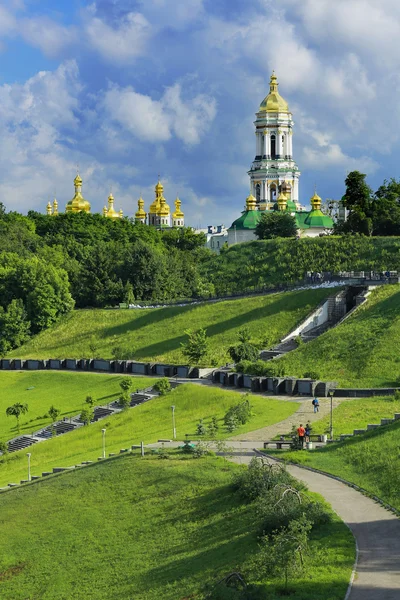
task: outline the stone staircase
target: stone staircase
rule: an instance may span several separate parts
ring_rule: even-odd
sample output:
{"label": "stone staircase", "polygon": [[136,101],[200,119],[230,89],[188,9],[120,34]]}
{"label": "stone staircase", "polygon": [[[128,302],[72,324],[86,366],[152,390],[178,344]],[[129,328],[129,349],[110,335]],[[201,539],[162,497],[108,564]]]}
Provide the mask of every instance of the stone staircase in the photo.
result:
{"label": "stone staircase", "polygon": [[354,429],[352,434],[341,434],[340,439],[342,441],[367,432],[368,431],[376,429],[393,423],[400,420],[400,413],[395,413],[393,418],[382,418],[380,424],[368,424],[366,429]]}
{"label": "stone staircase", "polygon": [[30,436],[21,436],[19,437],[14,439],[8,442],[8,450],[9,452],[13,452],[27,448],[38,442],[39,440],[34,437]]}

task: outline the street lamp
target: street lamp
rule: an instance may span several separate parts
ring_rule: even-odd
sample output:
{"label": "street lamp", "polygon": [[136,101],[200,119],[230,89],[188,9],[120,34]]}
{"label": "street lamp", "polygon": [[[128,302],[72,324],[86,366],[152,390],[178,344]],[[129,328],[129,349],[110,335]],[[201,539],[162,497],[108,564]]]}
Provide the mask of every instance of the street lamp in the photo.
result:
{"label": "street lamp", "polygon": [[28,461],[28,480],[30,483],[31,479],[31,474],[30,463],[31,453],[27,453]]}
{"label": "street lamp", "polygon": [[332,390],[329,391],[330,401],[330,439],[333,440],[333,399],[334,391]]}
{"label": "street lamp", "polygon": [[175,407],[173,404],[171,407],[172,411],[172,415],[173,433],[173,439],[176,439],[176,434],[175,417]]}
{"label": "street lamp", "polygon": [[104,428],[100,431],[102,431],[102,446],[103,448],[102,453],[102,457],[103,459],[106,458],[105,440],[106,429]]}

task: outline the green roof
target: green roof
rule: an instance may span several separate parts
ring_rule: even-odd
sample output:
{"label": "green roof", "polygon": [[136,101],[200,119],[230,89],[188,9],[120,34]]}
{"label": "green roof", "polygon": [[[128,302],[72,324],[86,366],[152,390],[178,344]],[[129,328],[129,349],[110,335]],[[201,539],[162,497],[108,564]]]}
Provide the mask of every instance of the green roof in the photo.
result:
{"label": "green roof", "polygon": [[255,229],[261,218],[262,212],[258,210],[250,210],[248,211],[243,211],[240,217],[234,221],[229,229],[244,230],[251,230]]}
{"label": "green roof", "polygon": [[307,217],[305,221],[310,227],[319,228],[324,228],[331,229],[333,226],[333,221],[331,217],[323,214],[321,210],[311,210]]}

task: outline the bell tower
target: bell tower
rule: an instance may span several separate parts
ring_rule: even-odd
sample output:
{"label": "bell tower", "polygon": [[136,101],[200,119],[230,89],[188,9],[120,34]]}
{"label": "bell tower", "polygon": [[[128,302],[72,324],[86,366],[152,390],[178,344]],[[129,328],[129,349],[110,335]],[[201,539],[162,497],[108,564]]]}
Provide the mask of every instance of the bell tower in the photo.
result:
{"label": "bell tower", "polygon": [[273,71],[270,81],[270,92],[263,100],[256,115],[255,127],[256,145],[255,157],[249,172],[251,193],[255,196],[259,210],[271,210],[276,204],[284,184],[286,197],[291,200],[300,210],[299,197],[299,182],[300,172],[293,158],[293,146],[292,142],[293,124],[292,114],[289,110],[288,104],[279,93],[277,77]]}

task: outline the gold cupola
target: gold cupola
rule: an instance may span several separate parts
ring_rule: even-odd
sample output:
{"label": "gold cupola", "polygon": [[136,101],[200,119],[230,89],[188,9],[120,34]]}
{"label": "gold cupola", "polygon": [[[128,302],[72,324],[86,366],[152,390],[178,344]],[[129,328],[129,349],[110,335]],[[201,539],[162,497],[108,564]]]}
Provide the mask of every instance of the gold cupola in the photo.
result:
{"label": "gold cupola", "polygon": [[278,210],[282,211],[286,210],[287,206],[287,199],[286,195],[282,192],[281,192],[277,199]]}
{"label": "gold cupola", "polygon": [[53,216],[57,216],[59,214],[58,211],[58,202],[55,197],[53,203]]}
{"label": "gold cupola", "polygon": [[161,199],[163,196],[163,190],[164,190],[163,186],[158,179],[158,182],[155,187],[155,199],[151,205],[150,206],[149,210],[149,214],[155,215],[159,212],[161,205]]}
{"label": "gold cupola", "polygon": [[135,221],[145,223],[146,221],[146,217],[147,215],[144,209],[144,204],[145,204],[143,199],[140,195],[140,197],[138,201],[138,209],[136,213],[135,214]]}
{"label": "gold cupola", "polygon": [[48,216],[51,216],[52,214],[52,206],[50,202],[51,201],[49,201],[46,207],[46,212]]}
{"label": "gold cupola", "polygon": [[311,198],[310,201],[312,209],[313,210],[320,210],[321,208],[322,203],[322,199],[317,195],[316,190],[314,194]]}
{"label": "gold cupola", "polygon": [[176,227],[180,227],[184,226],[184,214],[182,210],[181,209],[181,201],[178,196],[174,202],[175,206],[175,210],[172,215],[173,226]]}
{"label": "gold cupola", "polygon": [[170,214],[170,206],[168,205],[164,196],[161,196],[160,203],[160,207],[157,213],[157,216],[162,217],[168,217]]}
{"label": "gold cupola", "polygon": [[78,173],[74,180],[75,192],[73,199],[68,202],[66,206],[66,213],[72,212],[74,213],[79,212],[83,212],[90,213],[91,207],[90,203],[84,199],[81,192],[82,188],[82,179]]}
{"label": "gold cupola", "polygon": [[279,95],[278,88],[279,84],[274,70],[270,79],[270,90],[269,94],[265,97],[260,106],[259,111],[262,112],[262,111],[270,113],[288,113],[289,111],[288,103]]}
{"label": "gold cupola", "polygon": [[121,209],[118,213],[115,209],[114,206],[114,197],[112,193],[110,192],[108,199],[108,208],[105,206],[103,209],[103,216],[113,219],[117,219],[122,218],[123,214]]}
{"label": "gold cupola", "polygon": [[250,193],[248,197],[246,199],[246,211],[256,210],[256,198]]}

